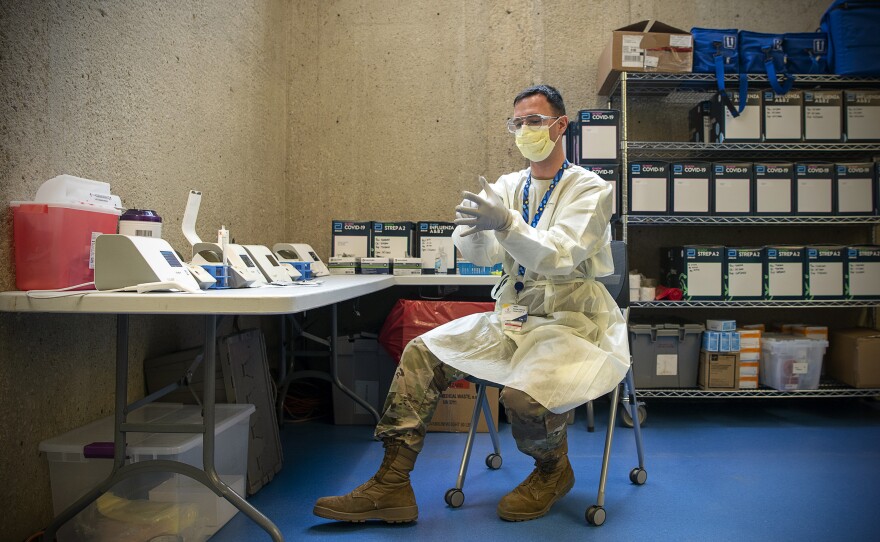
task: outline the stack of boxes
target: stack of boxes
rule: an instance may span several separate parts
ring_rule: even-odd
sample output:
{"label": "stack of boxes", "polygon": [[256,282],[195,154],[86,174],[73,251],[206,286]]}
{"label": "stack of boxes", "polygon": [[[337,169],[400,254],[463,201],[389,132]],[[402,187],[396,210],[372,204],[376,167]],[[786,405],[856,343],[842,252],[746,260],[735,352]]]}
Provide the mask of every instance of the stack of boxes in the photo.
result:
{"label": "stack of boxes", "polygon": [[620,176],[619,153],[620,111],[608,109],[579,110],[577,122],[569,123],[572,131],[570,138],[571,161],[594,173],[612,185],[612,219],[616,219],[619,215],[619,191],[618,187]]}
{"label": "stack of boxes", "polygon": [[732,320],[706,320],[706,330],[703,335],[698,374],[698,384],[700,388],[712,390],[735,390],[740,388],[740,349],[741,339],[740,334],[736,329],[736,322]]}

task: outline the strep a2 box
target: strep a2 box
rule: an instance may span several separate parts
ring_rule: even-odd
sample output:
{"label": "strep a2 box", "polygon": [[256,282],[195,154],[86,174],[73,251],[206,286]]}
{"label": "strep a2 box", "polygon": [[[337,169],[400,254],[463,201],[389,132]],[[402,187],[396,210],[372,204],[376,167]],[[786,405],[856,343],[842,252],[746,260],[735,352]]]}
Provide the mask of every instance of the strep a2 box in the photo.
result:
{"label": "strep a2 box", "polygon": [[840,300],[844,298],[844,265],[845,247],[828,245],[829,246],[810,246],[806,247],[805,299],[835,299]]}
{"label": "strep a2 box", "polygon": [[332,220],[332,235],[331,256],[352,257],[368,257],[370,254],[371,240],[371,222],[364,222],[341,220]]}
{"label": "strep a2 box", "polygon": [[764,278],[765,292],[764,296],[766,300],[802,300],[804,296],[804,246],[766,246],[765,251]]}
{"label": "strep a2 box", "polygon": [[862,245],[860,246],[850,246],[846,248],[845,285],[847,299],[880,299],[880,246],[874,245]]}
{"label": "strep a2 box", "polygon": [[372,221],[372,238],[371,253],[372,257],[395,258],[402,258],[411,256],[413,253],[413,238],[414,224],[411,222],[402,222]]}
{"label": "strep a2 box", "polygon": [[458,253],[453,241],[452,235],[456,227],[454,223],[444,222],[420,221],[417,225],[417,231],[419,254],[421,260],[423,273],[430,274],[434,273],[438,270],[437,266],[445,264],[446,273],[454,275]]}
{"label": "strep a2 box", "polygon": [[720,246],[687,245],[680,247],[674,247],[667,250],[667,266],[666,280],[668,286],[681,288],[685,301],[717,301],[723,299],[722,280],[724,253],[724,247]]}
{"label": "strep a2 box", "polygon": [[736,301],[759,300],[763,299],[763,275],[764,253],[763,247],[726,247],[725,252],[723,288],[724,292],[724,299],[728,301]]}

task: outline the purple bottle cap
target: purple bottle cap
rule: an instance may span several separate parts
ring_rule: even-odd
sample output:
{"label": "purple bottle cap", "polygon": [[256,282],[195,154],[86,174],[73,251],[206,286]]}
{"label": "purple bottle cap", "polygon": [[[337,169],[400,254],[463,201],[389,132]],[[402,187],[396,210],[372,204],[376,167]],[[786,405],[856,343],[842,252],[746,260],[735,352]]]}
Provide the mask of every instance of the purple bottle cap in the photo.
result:
{"label": "purple bottle cap", "polygon": [[141,209],[128,209],[121,215],[120,220],[142,221],[147,222],[156,222],[161,223],[162,221],[161,217],[153,210]]}

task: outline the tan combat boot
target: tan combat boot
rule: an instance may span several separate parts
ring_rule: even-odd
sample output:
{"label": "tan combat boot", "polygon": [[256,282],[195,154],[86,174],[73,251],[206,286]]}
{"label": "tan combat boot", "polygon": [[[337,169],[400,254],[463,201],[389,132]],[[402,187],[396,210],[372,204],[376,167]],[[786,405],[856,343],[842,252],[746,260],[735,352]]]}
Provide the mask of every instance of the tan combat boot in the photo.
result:
{"label": "tan combat boot", "polygon": [[568,493],[574,485],[574,474],[567,457],[567,446],[564,441],[562,453],[546,459],[536,459],[534,471],[518,486],[502,498],[497,507],[497,514],[503,519],[509,521],[524,521],[538,518],[545,515],[554,503]]}
{"label": "tan combat boot", "polygon": [[346,495],[318,498],[312,513],[320,517],[342,521],[361,522],[368,520],[382,520],[388,523],[402,523],[417,520],[418,510],[409,475],[413,468],[418,453],[404,446],[398,441],[385,441],[385,456],[377,473],[369,480]]}

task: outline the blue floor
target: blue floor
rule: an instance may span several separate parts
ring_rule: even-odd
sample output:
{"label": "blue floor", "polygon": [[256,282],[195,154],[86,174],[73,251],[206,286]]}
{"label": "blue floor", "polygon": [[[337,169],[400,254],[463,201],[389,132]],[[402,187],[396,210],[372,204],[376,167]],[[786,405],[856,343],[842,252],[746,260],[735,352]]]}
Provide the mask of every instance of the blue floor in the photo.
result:
{"label": "blue floor", "polygon": [[[383,454],[381,443],[373,441],[370,426],[336,426],[321,421],[286,425],[281,432],[286,464],[274,480],[249,500],[279,527],[287,541],[338,539],[355,540],[478,540],[482,541],[549,540],[802,541],[880,540],[880,402],[854,400],[664,400],[648,402],[648,419],[643,431],[648,479],[644,486],[631,485],[627,473],[638,464],[632,429],[616,430],[606,492],[607,522],[599,528],[586,524],[583,511],[595,503],[606,424],[607,402],[597,405],[597,432],[587,433],[583,408],[578,410],[576,423],[569,426],[570,454],[576,477],[575,488],[543,518],[518,524],[501,521],[494,512],[499,499],[531,472],[531,460],[517,451],[507,423],[500,426],[504,465],[498,472],[487,469],[482,461],[491,448],[488,436],[479,434],[465,489],[465,506],[454,510],[444,503],[444,492],[454,484],[464,440],[464,434],[429,433],[412,477],[419,508],[419,521],[403,525],[337,523],[311,515],[313,503],[319,496],[345,493],[374,474]],[[214,542],[271,540],[269,536],[241,513],[210,539]]]}

